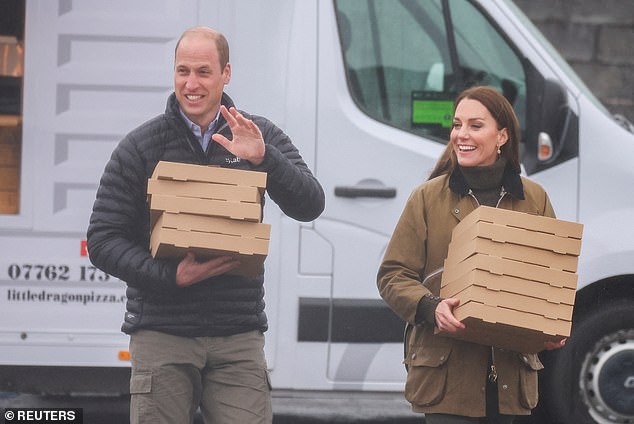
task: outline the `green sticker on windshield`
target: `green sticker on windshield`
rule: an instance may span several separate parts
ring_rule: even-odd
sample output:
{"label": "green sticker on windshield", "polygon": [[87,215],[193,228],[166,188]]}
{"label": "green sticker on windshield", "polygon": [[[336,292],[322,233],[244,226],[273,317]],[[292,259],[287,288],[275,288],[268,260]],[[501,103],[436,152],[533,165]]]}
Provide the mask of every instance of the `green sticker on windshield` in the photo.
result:
{"label": "green sticker on windshield", "polygon": [[445,128],[450,128],[452,123],[453,105],[453,101],[447,100],[417,100],[415,98],[412,102],[412,123],[417,125],[424,124],[438,124]]}
{"label": "green sticker on windshield", "polygon": [[451,128],[454,103],[452,97],[449,93],[428,91],[414,91],[412,94],[412,124],[417,125],[439,125],[444,128]]}

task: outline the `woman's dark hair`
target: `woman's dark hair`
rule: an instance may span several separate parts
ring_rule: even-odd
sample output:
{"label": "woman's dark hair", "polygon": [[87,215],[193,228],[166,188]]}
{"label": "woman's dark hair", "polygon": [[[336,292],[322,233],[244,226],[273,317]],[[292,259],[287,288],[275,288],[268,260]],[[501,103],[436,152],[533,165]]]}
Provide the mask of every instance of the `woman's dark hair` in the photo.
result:
{"label": "woman's dark hair", "polygon": [[[454,112],[461,101],[465,99],[471,99],[479,102],[486,107],[496,121],[499,130],[506,128],[509,137],[507,142],[500,147],[501,151],[501,156],[505,157],[507,164],[519,174],[521,172],[519,155],[520,133],[520,127],[518,119],[511,104],[499,91],[487,86],[475,86],[465,90],[458,95],[455,101],[454,108]],[[457,165],[457,158],[451,142],[449,142],[446,147],[431,173],[429,179],[445,174],[451,174]]]}

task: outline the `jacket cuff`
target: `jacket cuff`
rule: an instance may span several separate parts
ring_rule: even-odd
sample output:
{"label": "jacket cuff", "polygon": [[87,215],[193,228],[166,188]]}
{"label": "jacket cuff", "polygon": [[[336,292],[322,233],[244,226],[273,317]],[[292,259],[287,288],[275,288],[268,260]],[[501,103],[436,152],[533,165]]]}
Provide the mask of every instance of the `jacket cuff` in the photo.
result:
{"label": "jacket cuff", "polygon": [[429,293],[423,296],[419,302],[417,306],[417,311],[415,317],[415,323],[418,325],[425,323],[431,324],[435,326],[435,311],[438,305],[442,300],[442,298]]}
{"label": "jacket cuff", "polygon": [[267,172],[273,169],[279,161],[281,154],[278,149],[268,144],[265,144],[265,151],[264,158],[261,164],[256,167],[255,166],[255,170]]}

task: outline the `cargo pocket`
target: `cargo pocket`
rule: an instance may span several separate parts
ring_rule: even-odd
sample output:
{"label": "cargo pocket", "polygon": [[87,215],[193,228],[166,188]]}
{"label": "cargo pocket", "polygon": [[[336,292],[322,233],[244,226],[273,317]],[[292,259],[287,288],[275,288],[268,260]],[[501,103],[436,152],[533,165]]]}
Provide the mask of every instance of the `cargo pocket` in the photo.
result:
{"label": "cargo pocket", "polygon": [[532,409],[536,407],[538,402],[538,371],[544,368],[537,355],[538,354],[520,354],[519,359],[522,363],[519,368],[520,392],[520,404],[527,409]]}
{"label": "cargo pocket", "polygon": [[408,371],[405,388],[405,397],[410,403],[421,406],[430,406],[439,403],[444,397],[446,388],[447,376],[447,362],[452,348],[446,346],[438,348],[416,346],[409,349],[408,356],[404,361],[405,365],[408,367]]}
{"label": "cargo pocket", "polygon": [[130,383],[130,394],[146,394],[151,393],[152,383],[152,373],[149,371],[144,371],[142,372],[136,372],[131,376]]}
{"label": "cargo pocket", "polygon": [[152,373],[149,371],[144,371],[136,372],[133,370],[130,382],[131,405],[130,412],[130,424],[136,424],[144,422],[152,422],[154,415],[153,401],[151,397],[152,387]]}

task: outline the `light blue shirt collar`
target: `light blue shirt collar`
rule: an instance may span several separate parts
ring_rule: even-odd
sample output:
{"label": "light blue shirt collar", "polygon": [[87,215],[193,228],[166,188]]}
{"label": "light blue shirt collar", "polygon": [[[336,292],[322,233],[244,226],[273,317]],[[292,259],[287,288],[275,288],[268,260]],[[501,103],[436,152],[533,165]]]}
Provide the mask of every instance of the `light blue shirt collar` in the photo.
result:
{"label": "light blue shirt collar", "polygon": [[179,106],[179,111],[185,122],[201,144],[202,149],[206,152],[213,133],[218,122],[220,111],[219,109],[215,118],[209,125],[207,129],[203,133],[201,127],[197,124],[190,120],[185,114]]}

